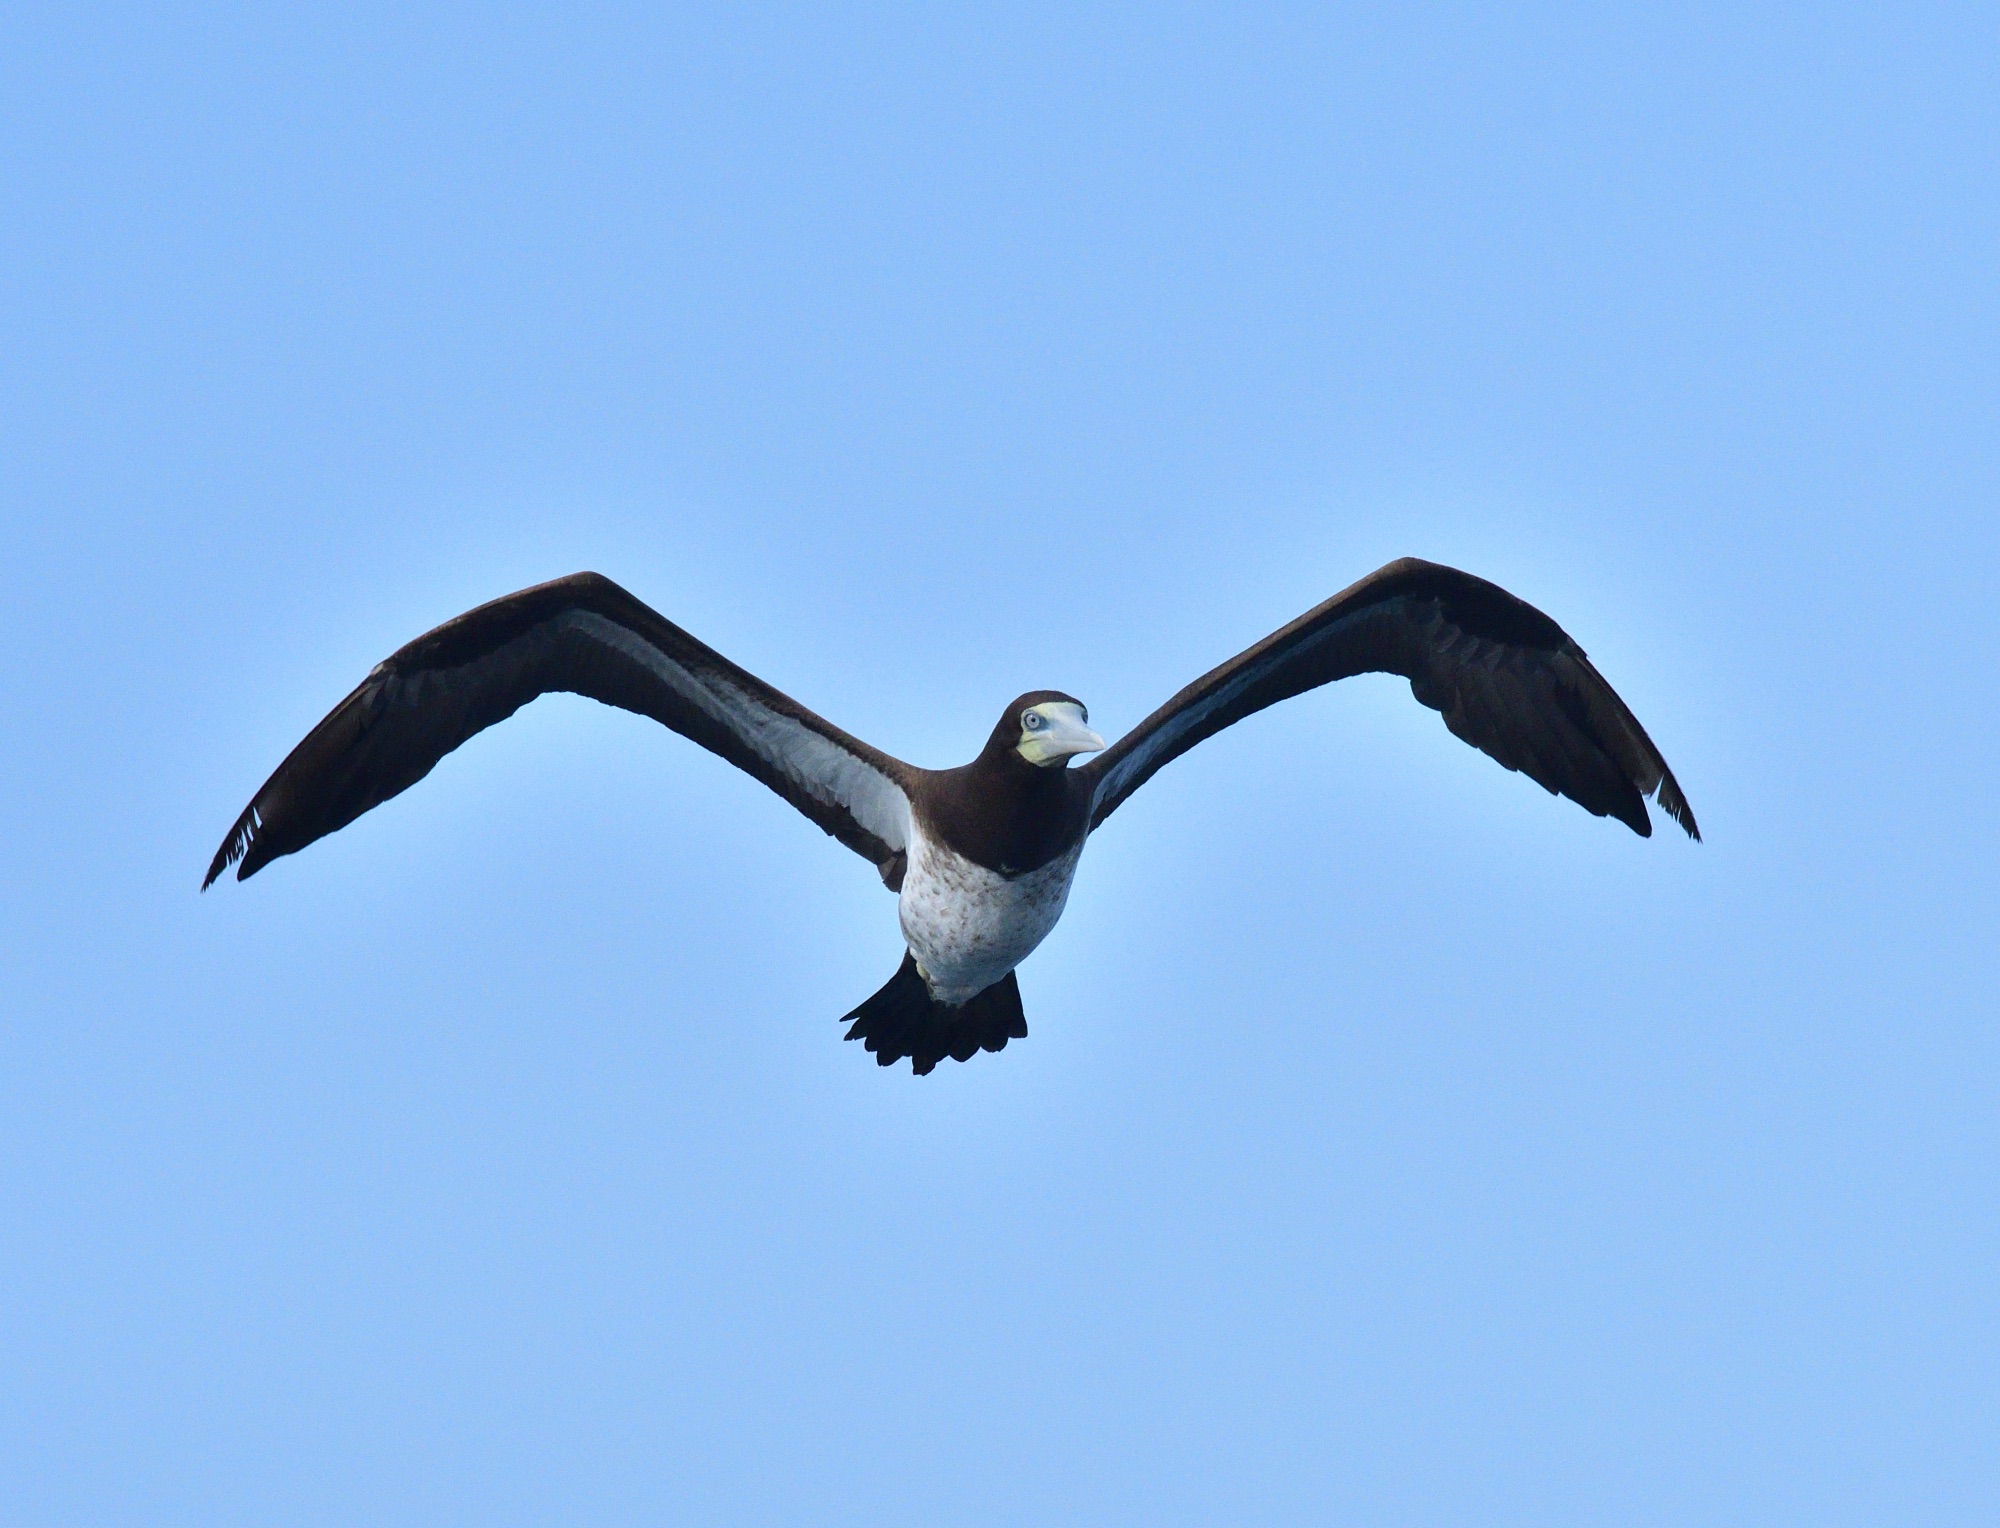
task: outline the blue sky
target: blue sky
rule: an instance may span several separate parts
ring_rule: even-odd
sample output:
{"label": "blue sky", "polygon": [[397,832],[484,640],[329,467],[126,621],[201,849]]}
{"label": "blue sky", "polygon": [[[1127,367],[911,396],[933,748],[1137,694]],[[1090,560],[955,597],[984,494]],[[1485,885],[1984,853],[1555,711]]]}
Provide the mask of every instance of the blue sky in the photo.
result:
{"label": "blue sky", "polygon": [[[0,1474],[18,1523],[1972,1523],[1998,1514],[1994,752],[2000,112],[1989,7],[513,7],[11,8],[0,22],[0,584],[8,609],[0,836],[15,885],[0,935]],[[960,763],[1020,690],[1066,688],[1114,735],[1204,669],[1399,554],[1467,566],[1546,608],[1588,648],[1675,765],[1709,841],[1637,840],[1465,750],[1392,679],[1359,679],[1268,712],[1172,765],[1091,842],[1064,924],[1021,970],[1029,1039],[924,1079],[878,1071],[835,1024],[900,958],[893,906],[868,869],[743,776],[642,719],[551,697],[454,755],[416,790],[247,884],[194,893],[213,846],[277,759],[382,655],[476,601],[594,567],[804,702],[913,763]]]}

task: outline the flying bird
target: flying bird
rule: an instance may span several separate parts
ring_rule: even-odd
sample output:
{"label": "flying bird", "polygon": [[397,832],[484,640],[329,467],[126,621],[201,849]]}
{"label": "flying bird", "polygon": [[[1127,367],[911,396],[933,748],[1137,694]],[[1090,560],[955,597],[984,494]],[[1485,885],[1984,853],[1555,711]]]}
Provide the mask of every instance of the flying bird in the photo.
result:
{"label": "flying bird", "polygon": [[385,659],[293,749],[232,826],[203,879],[203,891],[235,862],[238,880],[334,831],[416,783],[453,749],[546,692],[574,692],[654,719],[748,772],[873,865],[898,899],[904,958],[890,981],[841,1020],[884,1067],[907,1057],[917,1075],[1027,1034],[1015,970],[1059,921],[1085,841],[1142,784],[1172,759],[1246,716],[1328,682],[1366,672],[1393,672],[1466,743],[1592,812],[1651,836],[1646,795],[1695,840],[1697,823],[1664,757],[1583,651],[1550,617],[1494,584],[1447,567],[1407,557],[1386,565],[1188,685],[1111,747],[1091,728],[1083,701],[1058,690],[1029,691],[1008,704],[976,758],[952,770],[919,769],[860,741],[716,653],[599,573],[577,573],[488,602],[424,634]]}

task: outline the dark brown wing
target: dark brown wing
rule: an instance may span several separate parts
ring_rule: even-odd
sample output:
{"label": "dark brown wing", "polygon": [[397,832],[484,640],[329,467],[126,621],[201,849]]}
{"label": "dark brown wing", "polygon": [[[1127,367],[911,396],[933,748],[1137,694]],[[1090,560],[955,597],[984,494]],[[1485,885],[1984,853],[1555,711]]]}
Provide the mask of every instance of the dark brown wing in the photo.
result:
{"label": "dark brown wing", "polygon": [[717,654],[601,575],[580,572],[485,604],[421,636],[384,661],[298,745],[257,793],[218,850],[202,887],[240,858],[239,879],[333,831],[418,781],[448,752],[546,692],[573,692],[653,718],[763,781],[831,835],[879,866],[907,847],[911,769],[847,734]]}
{"label": "dark brown wing", "polygon": [[1644,837],[1652,832],[1643,797],[1648,795],[1694,839],[1701,835],[1670,769],[1639,723],[1573,640],[1549,617],[1491,583],[1447,567],[1407,558],[1388,564],[1190,685],[1079,772],[1094,778],[1093,828],[1159,768],[1202,740],[1255,712],[1320,685],[1367,671],[1406,676],[1418,701],[1442,713],[1450,731],[1508,767],[1601,816],[1615,817]]}

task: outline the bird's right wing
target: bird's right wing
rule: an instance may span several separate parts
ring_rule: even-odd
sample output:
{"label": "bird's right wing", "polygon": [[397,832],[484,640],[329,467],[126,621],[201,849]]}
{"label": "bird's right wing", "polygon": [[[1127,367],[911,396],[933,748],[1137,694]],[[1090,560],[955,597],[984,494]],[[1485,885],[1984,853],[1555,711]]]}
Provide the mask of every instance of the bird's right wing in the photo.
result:
{"label": "bird's right wing", "polygon": [[909,785],[918,771],[859,741],[725,659],[601,575],[581,572],[489,602],[434,629],[387,658],[296,747],[252,799],[213,858],[203,889],[239,858],[238,880],[332,832],[417,782],[449,751],[545,692],[573,692],[653,718],[758,778],[830,834],[879,867],[889,866],[909,844]]}
{"label": "bird's right wing", "polygon": [[1335,680],[1370,671],[1403,675],[1420,703],[1441,712],[1450,731],[1503,764],[1598,815],[1615,817],[1644,837],[1652,831],[1643,797],[1647,794],[1692,837],[1700,838],[1695,819],[1671,771],[1639,722],[1572,639],[1548,616],[1494,584],[1448,567],[1406,557],[1385,566],[1189,685],[1079,772],[1093,785],[1093,829],[1160,767],[1198,743],[1263,708]]}

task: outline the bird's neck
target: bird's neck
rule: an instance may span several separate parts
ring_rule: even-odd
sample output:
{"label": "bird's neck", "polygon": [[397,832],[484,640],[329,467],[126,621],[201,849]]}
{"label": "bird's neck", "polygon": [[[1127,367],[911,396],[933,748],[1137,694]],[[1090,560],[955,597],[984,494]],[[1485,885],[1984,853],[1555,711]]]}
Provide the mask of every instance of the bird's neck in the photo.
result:
{"label": "bird's neck", "polygon": [[930,828],[951,848],[984,867],[1012,876],[1037,868],[1064,853],[1079,839],[1083,814],[1076,808],[1081,784],[1065,767],[1037,767],[1011,752],[1006,757],[982,757],[962,769],[943,773],[925,806]]}

